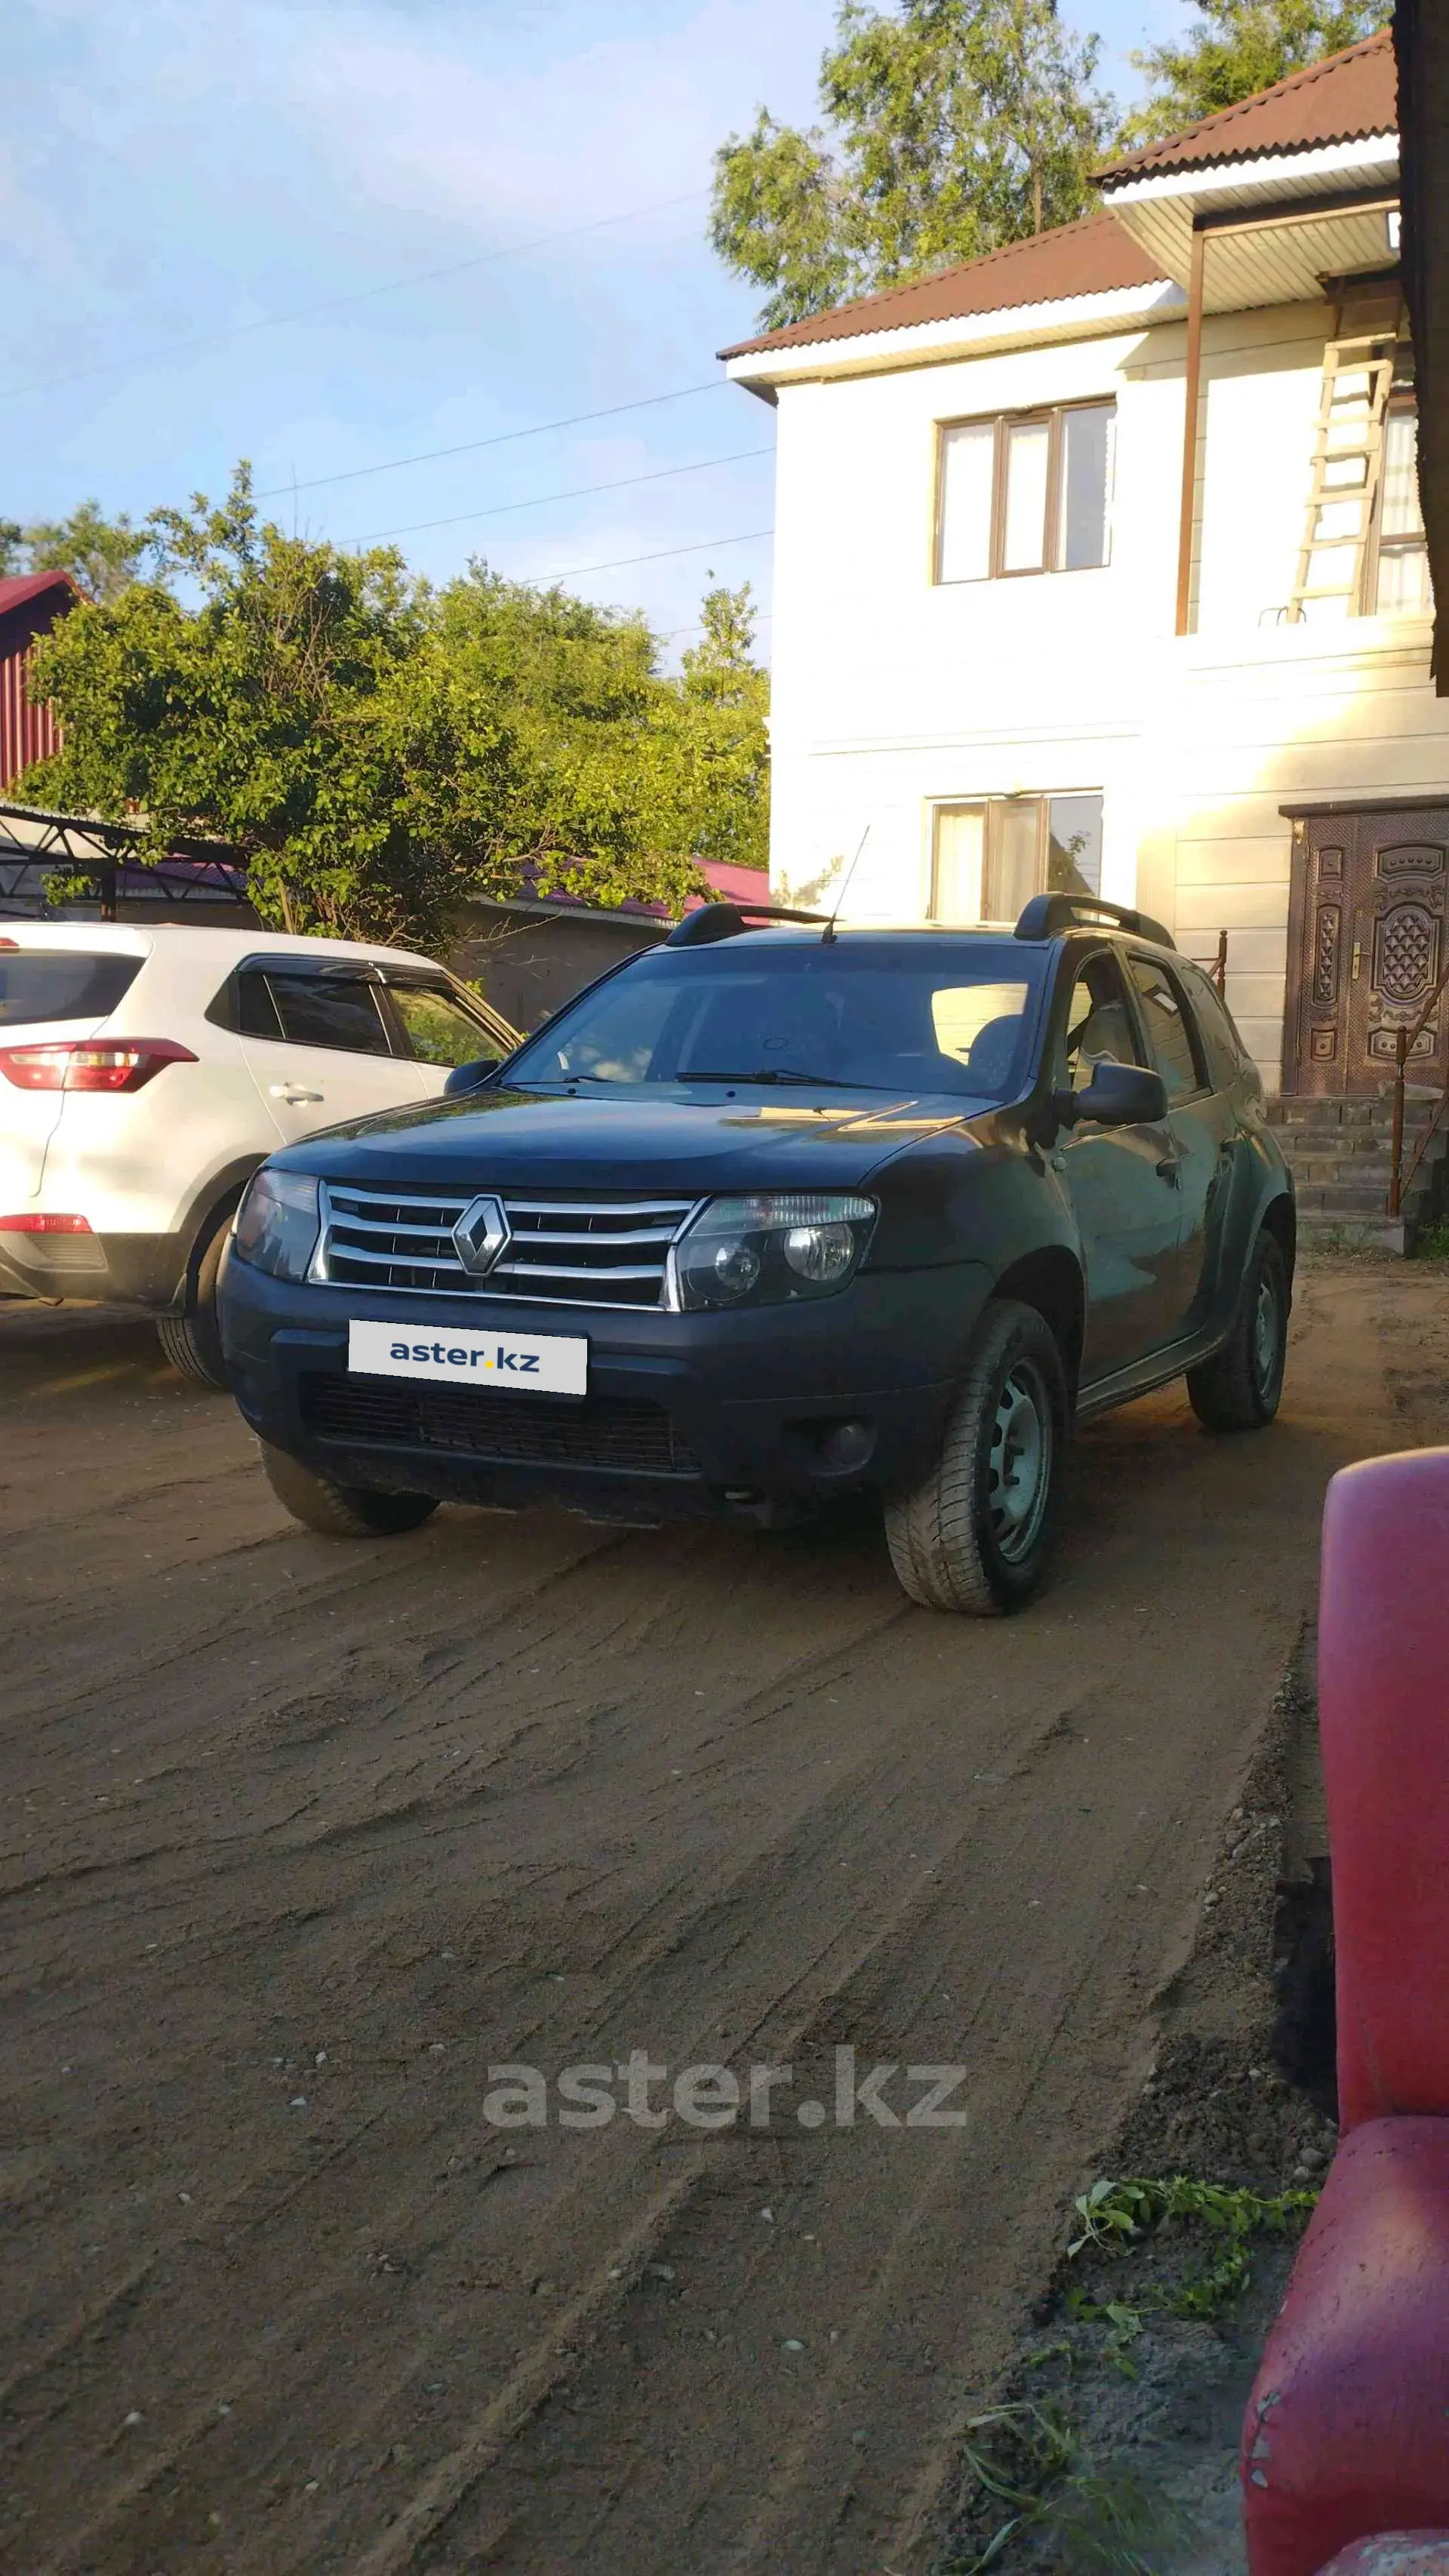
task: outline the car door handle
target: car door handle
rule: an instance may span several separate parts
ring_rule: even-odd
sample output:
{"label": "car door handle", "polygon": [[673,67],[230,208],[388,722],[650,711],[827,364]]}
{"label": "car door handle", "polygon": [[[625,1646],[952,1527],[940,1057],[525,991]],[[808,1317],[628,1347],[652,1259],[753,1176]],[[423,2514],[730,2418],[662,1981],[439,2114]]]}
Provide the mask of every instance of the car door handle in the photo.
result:
{"label": "car door handle", "polygon": [[270,1086],[270,1096],[282,1099],[292,1105],[314,1102],[320,1102],[325,1098],[323,1092],[295,1084],[284,1082]]}

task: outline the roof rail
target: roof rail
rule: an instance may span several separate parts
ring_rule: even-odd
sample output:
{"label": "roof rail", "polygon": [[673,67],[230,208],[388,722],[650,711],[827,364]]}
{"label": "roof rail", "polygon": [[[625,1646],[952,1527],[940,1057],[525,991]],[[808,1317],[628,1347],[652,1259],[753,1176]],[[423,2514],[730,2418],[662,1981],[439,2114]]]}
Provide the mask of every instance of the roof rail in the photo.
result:
{"label": "roof rail", "polygon": [[825,925],[830,917],[817,912],[761,904],[720,902],[706,905],[684,917],[668,935],[664,944],[674,946],[709,944],[744,933],[755,921],[777,921]]}
{"label": "roof rail", "polygon": [[1025,940],[1044,940],[1072,927],[1112,926],[1172,950],[1176,943],[1166,927],[1147,914],[1117,905],[1100,897],[1061,892],[1040,894],[1027,903],[1016,924],[1015,937]]}

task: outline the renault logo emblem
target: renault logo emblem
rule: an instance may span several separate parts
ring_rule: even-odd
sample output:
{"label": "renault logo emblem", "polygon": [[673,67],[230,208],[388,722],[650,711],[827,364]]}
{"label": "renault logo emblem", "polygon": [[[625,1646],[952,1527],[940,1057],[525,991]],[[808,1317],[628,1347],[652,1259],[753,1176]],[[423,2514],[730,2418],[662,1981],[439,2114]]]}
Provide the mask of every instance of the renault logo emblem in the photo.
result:
{"label": "renault logo emblem", "polygon": [[463,1268],[470,1276],[482,1278],[492,1271],[511,1238],[511,1228],[501,1200],[490,1194],[475,1197],[463,1211],[453,1229],[452,1239]]}

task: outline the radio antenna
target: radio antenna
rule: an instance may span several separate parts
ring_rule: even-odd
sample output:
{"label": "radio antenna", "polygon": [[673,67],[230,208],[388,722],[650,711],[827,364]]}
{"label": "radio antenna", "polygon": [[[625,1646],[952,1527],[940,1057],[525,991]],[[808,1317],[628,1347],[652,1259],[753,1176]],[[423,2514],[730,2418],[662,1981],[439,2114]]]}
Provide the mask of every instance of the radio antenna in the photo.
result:
{"label": "radio antenna", "polygon": [[871,825],[868,821],[856,851],[842,880],[833,911],[826,924],[822,936],[822,945],[835,943],[837,935],[836,926],[843,901],[869,837]]}

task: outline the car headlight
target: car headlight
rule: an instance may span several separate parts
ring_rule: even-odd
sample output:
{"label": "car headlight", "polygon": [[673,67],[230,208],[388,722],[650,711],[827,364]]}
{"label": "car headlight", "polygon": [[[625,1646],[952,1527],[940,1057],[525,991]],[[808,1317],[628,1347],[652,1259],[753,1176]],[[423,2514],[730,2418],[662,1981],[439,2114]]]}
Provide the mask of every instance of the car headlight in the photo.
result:
{"label": "car headlight", "polygon": [[872,1198],[847,1193],[761,1193],[718,1199],[704,1208],[675,1247],[670,1261],[674,1300],[683,1310],[782,1301],[831,1294],[845,1285],[863,1257],[878,1211]]}
{"label": "car headlight", "polygon": [[240,1205],[234,1228],[232,1249],[237,1258],[284,1281],[302,1282],[307,1276],[320,1231],[319,1185],[315,1178],[285,1170],[262,1168],[254,1177]]}

